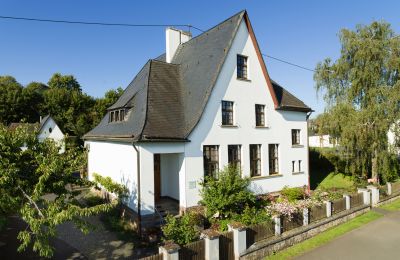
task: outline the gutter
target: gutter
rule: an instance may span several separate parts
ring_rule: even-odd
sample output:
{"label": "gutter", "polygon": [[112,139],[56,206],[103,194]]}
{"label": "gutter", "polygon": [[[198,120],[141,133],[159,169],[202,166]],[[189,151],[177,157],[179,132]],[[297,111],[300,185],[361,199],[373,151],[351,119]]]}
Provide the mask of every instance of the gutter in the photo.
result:
{"label": "gutter", "polygon": [[137,210],[138,212],[138,232],[140,238],[142,234],[141,223],[141,194],[140,175],[140,151],[137,146],[133,143],[132,144],[133,148],[136,150],[137,154],[137,182],[138,190],[137,188],[138,202]]}

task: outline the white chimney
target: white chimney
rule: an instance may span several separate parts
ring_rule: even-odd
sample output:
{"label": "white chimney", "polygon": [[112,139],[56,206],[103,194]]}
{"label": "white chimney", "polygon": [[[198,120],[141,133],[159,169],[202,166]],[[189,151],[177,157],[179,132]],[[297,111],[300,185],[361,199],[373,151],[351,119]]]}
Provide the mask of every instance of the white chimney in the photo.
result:
{"label": "white chimney", "polygon": [[177,49],[178,49],[179,45],[186,42],[190,40],[192,36],[190,32],[187,32],[173,28],[169,27],[166,30],[166,62],[169,63],[171,62]]}

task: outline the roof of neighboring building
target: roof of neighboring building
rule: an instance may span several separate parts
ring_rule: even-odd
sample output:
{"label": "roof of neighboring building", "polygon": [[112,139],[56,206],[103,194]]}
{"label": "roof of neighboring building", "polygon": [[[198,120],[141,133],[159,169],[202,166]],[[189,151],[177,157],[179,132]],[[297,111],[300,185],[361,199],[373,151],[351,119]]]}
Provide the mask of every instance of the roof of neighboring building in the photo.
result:
{"label": "roof of neighboring building", "polygon": [[28,132],[32,133],[38,130],[39,126],[39,124],[37,123],[24,123],[20,122],[22,123],[10,123],[8,127],[9,130],[14,130],[21,126],[27,126]]}
{"label": "roof of neighboring building", "polygon": [[[246,11],[241,11],[216,26],[179,46],[170,64],[165,62],[165,54],[148,61],[128,86],[120,98],[108,110],[124,108],[128,111],[123,121],[109,123],[109,113],[107,113],[101,122],[92,130],[83,137],[85,138],[116,139],[134,141],[155,141],[186,140],[199,121],[213,89],[216,81],[243,17],[247,18]],[[312,111],[305,104],[274,82],[271,95],[276,95],[279,102],[276,108],[283,110],[291,110],[305,112]]]}

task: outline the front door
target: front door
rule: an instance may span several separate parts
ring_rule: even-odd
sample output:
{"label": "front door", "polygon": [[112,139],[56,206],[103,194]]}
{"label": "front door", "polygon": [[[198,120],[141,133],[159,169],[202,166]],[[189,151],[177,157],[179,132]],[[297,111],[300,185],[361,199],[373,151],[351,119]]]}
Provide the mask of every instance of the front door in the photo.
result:
{"label": "front door", "polygon": [[160,154],[154,154],[154,196],[155,202],[158,202],[160,200],[161,194],[161,187],[160,168]]}

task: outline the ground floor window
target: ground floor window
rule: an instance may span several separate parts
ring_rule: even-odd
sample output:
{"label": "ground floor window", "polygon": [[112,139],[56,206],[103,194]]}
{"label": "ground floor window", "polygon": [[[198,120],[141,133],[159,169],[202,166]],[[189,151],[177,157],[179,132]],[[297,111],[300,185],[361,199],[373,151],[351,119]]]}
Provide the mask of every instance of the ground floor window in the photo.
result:
{"label": "ground floor window", "polygon": [[241,167],[241,145],[228,145],[228,163],[231,165],[237,167],[240,171]]}
{"label": "ground floor window", "polygon": [[251,177],[257,176],[261,176],[261,145],[259,144],[251,144],[250,147],[250,171]]}
{"label": "ground floor window", "polygon": [[280,173],[279,172],[279,154],[278,152],[279,144],[269,144],[269,174],[271,175]]}
{"label": "ground floor window", "polygon": [[219,169],[219,146],[217,145],[206,145],[204,146],[203,147],[203,154],[204,172],[204,176],[210,176],[217,177],[217,173]]}

